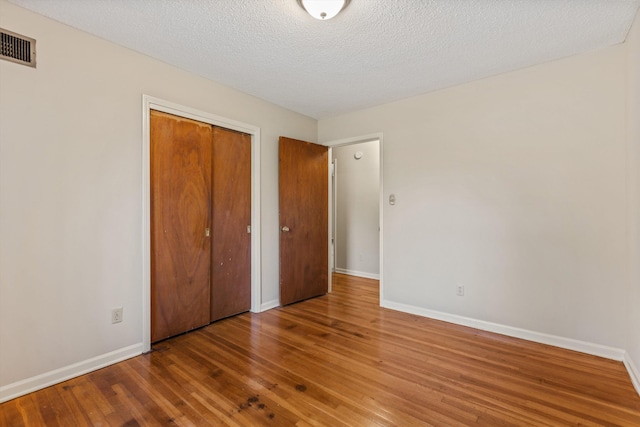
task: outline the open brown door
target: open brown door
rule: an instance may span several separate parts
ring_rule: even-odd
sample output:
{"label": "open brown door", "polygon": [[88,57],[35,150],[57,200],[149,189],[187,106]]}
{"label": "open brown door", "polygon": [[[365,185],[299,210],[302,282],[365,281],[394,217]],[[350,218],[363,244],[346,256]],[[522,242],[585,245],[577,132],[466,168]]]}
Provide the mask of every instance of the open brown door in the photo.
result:
{"label": "open brown door", "polygon": [[151,294],[151,343],[205,325],[209,323],[210,277],[211,246],[209,232],[211,190],[211,147],[212,129],[210,125],[158,112],[152,111],[151,116]]}
{"label": "open brown door", "polygon": [[280,303],[284,305],[328,293],[328,147],[284,137],[279,138],[279,188],[280,234]]}
{"label": "open brown door", "polygon": [[217,320],[251,310],[251,239],[249,226],[251,222],[251,136],[246,134],[218,127],[213,127],[213,176],[212,191],[213,197],[212,260],[211,269],[212,273],[211,292],[211,321]]}

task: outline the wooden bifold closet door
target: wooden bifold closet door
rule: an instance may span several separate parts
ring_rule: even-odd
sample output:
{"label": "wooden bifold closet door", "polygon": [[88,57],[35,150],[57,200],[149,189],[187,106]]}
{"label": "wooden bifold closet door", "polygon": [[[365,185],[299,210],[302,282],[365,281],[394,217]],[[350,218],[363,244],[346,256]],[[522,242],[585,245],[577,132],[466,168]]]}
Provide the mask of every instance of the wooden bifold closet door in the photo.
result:
{"label": "wooden bifold closet door", "polygon": [[218,127],[213,127],[213,167],[212,196],[213,203],[212,234],[213,238],[212,251],[211,321],[217,320],[250,310],[251,303],[251,238],[250,234],[251,214],[251,139],[250,135]]}
{"label": "wooden bifold closet door", "polygon": [[155,342],[207,324],[215,320],[250,310],[250,210],[251,188],[250,184],[251,144],[249,135],[152,110],[151,115],[151,295],[151,342]]}

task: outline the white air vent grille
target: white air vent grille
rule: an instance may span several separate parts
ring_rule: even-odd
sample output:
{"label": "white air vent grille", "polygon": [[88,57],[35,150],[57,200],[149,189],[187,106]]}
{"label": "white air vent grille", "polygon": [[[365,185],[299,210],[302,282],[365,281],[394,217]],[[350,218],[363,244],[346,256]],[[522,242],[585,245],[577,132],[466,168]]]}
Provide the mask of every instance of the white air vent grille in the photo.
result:
{"label": "white air vent grille", "polygon": [[2,29],[0,29],[0,58],[17,63],[33,67],[36,67],[35,56],[35,39],[27,37]]}

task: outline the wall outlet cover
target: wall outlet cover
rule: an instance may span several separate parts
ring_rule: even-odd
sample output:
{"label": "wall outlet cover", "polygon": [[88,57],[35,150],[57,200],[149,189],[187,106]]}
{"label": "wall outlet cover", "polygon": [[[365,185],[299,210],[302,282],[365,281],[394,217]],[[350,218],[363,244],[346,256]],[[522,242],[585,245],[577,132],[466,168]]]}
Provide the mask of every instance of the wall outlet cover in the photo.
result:
{"label": "wall outlet cover", "polygon": [[111,318],[112,324],[119,323],[123,322],[123,308],[121,307],[117,307],[119,308],[114,308],[111,313]]}

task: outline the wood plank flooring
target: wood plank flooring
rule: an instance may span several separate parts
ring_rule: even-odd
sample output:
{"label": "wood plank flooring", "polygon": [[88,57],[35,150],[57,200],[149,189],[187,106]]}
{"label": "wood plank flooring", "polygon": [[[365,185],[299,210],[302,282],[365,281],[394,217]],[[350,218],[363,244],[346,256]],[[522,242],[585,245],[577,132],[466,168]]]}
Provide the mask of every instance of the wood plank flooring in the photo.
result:
{"label": "wood plank flooring", "polygon": [[622,363],[384,309],[378,308],[378,282],[335,274],[332,294],[258,314],[245,313],[155,345],[152,352],[22,397],[0,405],[0,426],[135,426],[174,425],[193,426],[294,426],[404,426],[427,425],[458,426],[554,426],[571,425],[594,426],[640,426],[640,400]]}

